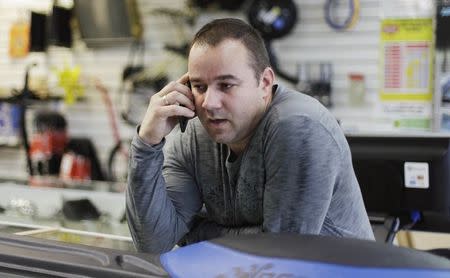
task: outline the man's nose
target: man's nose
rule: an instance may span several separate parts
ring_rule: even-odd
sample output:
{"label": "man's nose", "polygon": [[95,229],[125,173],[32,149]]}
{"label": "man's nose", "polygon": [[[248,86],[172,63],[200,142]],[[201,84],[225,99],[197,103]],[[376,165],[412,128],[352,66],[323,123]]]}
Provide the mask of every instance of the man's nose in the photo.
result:
{"label": "man's nose", "polygon": [[207,110],[213,110],[221,108],[222,104],[221,103],[221,98],[220,93],[216,91],[212,88],[208,88],[205,94],[204,101],[203,99],[202,107]]}

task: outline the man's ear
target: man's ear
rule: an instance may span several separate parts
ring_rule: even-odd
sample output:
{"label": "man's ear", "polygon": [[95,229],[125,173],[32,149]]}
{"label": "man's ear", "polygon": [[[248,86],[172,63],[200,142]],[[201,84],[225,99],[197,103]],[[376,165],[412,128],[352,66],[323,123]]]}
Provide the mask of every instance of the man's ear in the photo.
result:
{"label": "man's ear", "polygon": [[261,88],[266,92],[266,95],[271,95],[272,91],[272,87],[274,83],[275,76],[274,72],[271,67],[266,67],[262,74],[261,73],[260,84]]}

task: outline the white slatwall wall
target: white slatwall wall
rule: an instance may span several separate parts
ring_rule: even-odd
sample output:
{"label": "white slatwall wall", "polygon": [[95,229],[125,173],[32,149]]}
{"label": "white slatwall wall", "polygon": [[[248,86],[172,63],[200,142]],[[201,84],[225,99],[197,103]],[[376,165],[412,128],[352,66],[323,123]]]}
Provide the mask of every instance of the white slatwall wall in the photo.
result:
{"label": "white slatwall wall", "polygon": [[[326,25],[323,15],[323,0],[296,0],[300,17],[300,21],[291,35],[273,43],[281,66],[286,70],[295,73],[297,63],[312,61],[331,61],[334,67],[333,86],[333,100],[337,104],[334,113],[345,122],[368,122],[372,116],[370,109],[352,109],[342,108],[347,98],[347,74],[351,72],[359,72],[365,75],[369,102],[375,102],[378,84],[378,75],[380,0],[361,0],[360,20],[352,30],[338,33]],[[126,63],[128,52],[127,47],[111,47],[100,49],[77,50],[70,51],[66,49],[51,47],[47,55],[34,53],[24,59],[16,60],[8,58],[8,35],[10,26],[17,16],[17,8],[12,8],[14,1],[0,0],[0,87],[20,88],[23,82],[24,66],[32,60],[48,67],[65,63],[81,65],[84,74],[99,77],[115,93],[118,87],[122,69]],[[88,101],[84,103],[79,103],[64,110],[67,116],[69,127],[69,133],[73,136],[90,136],[95,142],[101,161],[105,164],[108,151],[112,146],[112,136],[105,108],[98,93],[94,91],[87,91]],[[182,7],[184,0],[156,0],[152,1],[138,0],[139,7],[143,18],[147,48],[145,63],[150,66],[165,59],[160,50],[163,42],[176,42],[177,34],[167,18],[149,14],[153,8],[167,7],[174,8]],[[0,147],[0,177],[26,177],[24,154],[20,150]],[[199,19],[196,29],[211,19],[230,15],[246,19],[242,12],[228,14],[222,11],[202,15]],[[132,128],[121,125],[122,136],[129,136],[134,132]],[[33,7],[48,7],[50,1],[34,1]],[[185,69],[178,69],[181,74]]]}

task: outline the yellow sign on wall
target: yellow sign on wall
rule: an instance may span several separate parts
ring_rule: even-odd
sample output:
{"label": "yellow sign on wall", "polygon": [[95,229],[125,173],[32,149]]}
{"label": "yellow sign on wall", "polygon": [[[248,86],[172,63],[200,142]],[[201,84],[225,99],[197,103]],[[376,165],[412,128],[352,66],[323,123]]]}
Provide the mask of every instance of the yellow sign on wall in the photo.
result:
{"label": "yellow sign on wall", "polygon": [[426,100],[431,102],[433,86],[432,82],[433,70],[433,27],[431,18],[425,18],[423,19],[387,19],[382,21],[381,28],[381,54],[382,83],[380,95],[381,100]]}
{"label": "yellow sign on wall", "polygon": [[433,85],[433,72],[434,42],[433,23],[432,18],[415,18],[413,19],[384,19],[381,23],[381,30],[380,34],[381,38],[380,80],[381,80],[379,97],[385,114],[392,118],[394,123],[395,128],[429,129],[431,125],[432,111]]}

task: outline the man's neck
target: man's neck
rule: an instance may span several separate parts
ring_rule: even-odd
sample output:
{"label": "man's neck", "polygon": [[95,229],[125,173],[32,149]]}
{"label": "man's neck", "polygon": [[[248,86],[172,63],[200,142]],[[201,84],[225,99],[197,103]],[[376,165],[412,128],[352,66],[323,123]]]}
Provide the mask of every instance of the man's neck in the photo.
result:
{"label": "man's neck", "polygon": [[228,145],[229,148],[231,153],[235,156],[237,157],[243,153],[249,141],[249,138],[242,142],[236,144],[232,144]]}

